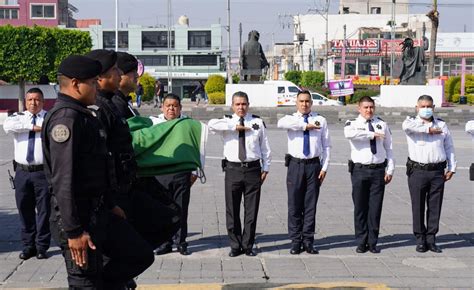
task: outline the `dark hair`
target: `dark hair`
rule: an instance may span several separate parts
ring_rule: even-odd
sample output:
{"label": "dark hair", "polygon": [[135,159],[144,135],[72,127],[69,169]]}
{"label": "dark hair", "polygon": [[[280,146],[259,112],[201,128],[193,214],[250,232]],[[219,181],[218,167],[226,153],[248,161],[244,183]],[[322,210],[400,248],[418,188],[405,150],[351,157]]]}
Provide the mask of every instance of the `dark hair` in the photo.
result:
{"label": "dark hair", "polygon": [[417,102],[422,101],[428,101],[432,103],[434,103],[433,98],[431,96],[427,95],[422,95],[418,98]]}
{"label": "dark hair", "polygon": [[369,103],[375,104],[374,100],[369,96],[363,96],[359,99],[358,104],[360,104],[364,102],[371,102]]}
{"label": "dark hair", "polygon": [[29,94],[35,93],[40,94],[40,95],[42,99],[44,98],[44,94],[43,94],[42,90],[36,87],[34,87],[30,89],[26,92],[25,97],[28,93]]}
{"label": "dark hair", "polygon": [[241,91],[239,91],[235,92],[232,96],[232,104],[234,100],[234,98],[239,97],[245,98],[247,103],[249,103],[249,99],[247,94],[245,92]]}
{"label": "dark hair", "polygon": [[298,92],[296,97],[298,98],[300,95],[305,94],[309,95],[311,100],[312,100],[312,96],[310,91],[308,90],[301,90]]}
{"label": "dark hair", "polygon": [[168,99],[177,100],[180,106],[181,106],[181,99],[178,95],[171,93],[167,94],[163,99],[163,103]]}

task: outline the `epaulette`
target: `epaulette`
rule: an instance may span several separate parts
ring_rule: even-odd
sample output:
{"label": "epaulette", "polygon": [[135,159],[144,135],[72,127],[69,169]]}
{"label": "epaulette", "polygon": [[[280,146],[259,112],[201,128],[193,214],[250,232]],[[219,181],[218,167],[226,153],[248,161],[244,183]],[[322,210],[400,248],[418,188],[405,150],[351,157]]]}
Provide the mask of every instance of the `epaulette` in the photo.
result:
{"label": "epaulette", "polygon": [[252,117],[255,118],[262,118],[260,116],[252,114]]}
{"label": "epaulette", "polygon": [[16,113],[12,114],[14,115],[24,115],[24,113],[22,112],[18,112]]}
{"label": "epaulette", "polygon": [[416,117],[414,116],[407,116],[407,119],[416,119]]}
{"label": "epaulette", "polygon": [[226,118],[232,118],[232,115],[229,115],[227,114],[223,116]]}
{"label": "epaulette", "polygon": [[443,119],[437,117],[436,120],[440,121],[445,122]]}
{"label": "epaulette", "polygon": [[378,116],[377,117],[378,119],[385,122],[383,119]]}
{"label": "epaulette", "polygon": [[262,119],[262,122],[265,128],[267,128],[265,123]]}
{"label": "epaulette", "polygon": [[354,121],[357,119],[350,119],[352,120],[348,120],[345,122],[345,126],[348,126],[352,124],[350,123]]}
{"label": "epaulette", "polygon": [[87,106],[87,107],[92,110],[97,111],[99,110],[99,106],[95,105],[91,105]]}

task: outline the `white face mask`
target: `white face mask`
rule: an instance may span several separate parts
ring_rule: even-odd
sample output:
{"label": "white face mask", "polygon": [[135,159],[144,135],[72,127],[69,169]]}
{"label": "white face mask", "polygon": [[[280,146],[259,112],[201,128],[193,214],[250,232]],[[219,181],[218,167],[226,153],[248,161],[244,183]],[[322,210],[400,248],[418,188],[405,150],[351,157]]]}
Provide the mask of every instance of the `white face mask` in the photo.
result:
{"label": "white face mask", "polygon": [[421,118],[426,119],[428,119],[432,117],[433,115],[433,108],[420,108],[418,112],[418,114]]}

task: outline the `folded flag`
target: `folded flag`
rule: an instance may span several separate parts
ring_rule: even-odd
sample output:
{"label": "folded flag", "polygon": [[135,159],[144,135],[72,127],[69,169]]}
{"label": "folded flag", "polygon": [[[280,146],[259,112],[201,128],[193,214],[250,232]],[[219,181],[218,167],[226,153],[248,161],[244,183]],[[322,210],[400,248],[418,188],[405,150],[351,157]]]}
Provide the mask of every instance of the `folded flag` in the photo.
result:
{"label": "folded flag", "polygon": [[127,120],[132,134],[132,142],[138,166],[138,176],[151,176],[196,170],[198,168],[203,169],[205,157],[205,147],[208,134],[208,130],[206,125],[198,121],[188,118],[180,118],[154,125],[149,118],[139,116],[135,116]]}

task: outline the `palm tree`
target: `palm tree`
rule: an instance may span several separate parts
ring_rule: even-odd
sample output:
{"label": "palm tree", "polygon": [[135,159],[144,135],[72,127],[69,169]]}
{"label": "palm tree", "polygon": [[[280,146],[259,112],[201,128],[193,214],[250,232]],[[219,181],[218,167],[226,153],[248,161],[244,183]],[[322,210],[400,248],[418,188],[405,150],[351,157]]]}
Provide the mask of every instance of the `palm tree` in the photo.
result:
{"label": "palm tree", "polygon": [[428,78],[431,79],[434,77],[434,67],[435,55],[437,36],[437,32],[439,24],[439,13],[437,9],[437,0],[433,0],[433,8],[427,15],[427,16],[431,21],[432,27],[431,32],[430,47],[430,51],[428,67]]}

